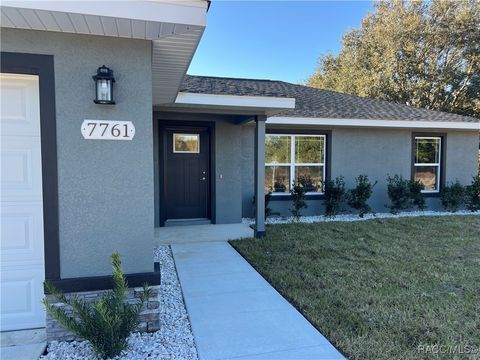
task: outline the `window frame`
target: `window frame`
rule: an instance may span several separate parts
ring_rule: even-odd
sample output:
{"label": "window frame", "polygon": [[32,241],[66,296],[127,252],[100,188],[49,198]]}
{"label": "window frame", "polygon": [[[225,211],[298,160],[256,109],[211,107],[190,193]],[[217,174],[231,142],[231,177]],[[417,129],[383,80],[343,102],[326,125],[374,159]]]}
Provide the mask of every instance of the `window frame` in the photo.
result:
{"label": "window frame", "polygon": [[[265,139],[269,136],[281,136],[290,138],[290,163],[269,163],[265,162],[265,168],[268,166],[274,166],[281,167],[279,166],[289,167],[290,183],[290,189],[295,179],[295,170],[297,166],[304,166],[323,167],[322,172],[322,181],[325,182],[329,173],[327,167],[330,162],[329,159],[329,153],[328,146],[329,136],[326,132],[318,133],[301,132],[277,131],[274,130],[266,132]],[[297,137],[314,137],[323,138],[323,163],[297,163],[295,160],[295,141]],[[272,192],[272,198],[285,198],[291,196],[290,192]],[[307,192],[305,196],[312,197],[324,196],[325,194],[324,188],[322,183],[322,189],[318,192]]]}
{"label": "window frame", "polygon": [[[445,185],[446,154],[446,133],[412,133],[412,143],[411,166],[411,179],[415,182],[415,171],[417,167],[426,166],[431,166],[437,168],[436,174],[437,178],[437,188],[434,190],[422,190],[422,194],[425,196],[439,196],[441,192]],[[440,141],[439,145],[438,162],[434,163],[417,163],[416,160],[417,143],[417,139],[439,139]]]}

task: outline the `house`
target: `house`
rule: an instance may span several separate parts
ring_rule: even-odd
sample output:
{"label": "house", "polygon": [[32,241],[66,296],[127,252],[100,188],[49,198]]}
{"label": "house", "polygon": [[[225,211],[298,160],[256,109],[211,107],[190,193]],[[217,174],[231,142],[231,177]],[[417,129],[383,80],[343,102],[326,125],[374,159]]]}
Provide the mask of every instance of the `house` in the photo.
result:
{"label": "house", "polygon": [[[109,257],[114,250],[120,252],[129,284],[133,288],[147,282],[155,288],[161,280],[153,260],[154,232],[157,227],[178,225],[185,222],[223,224],[240,222],[243,217],[256,217],[256,236],[264,235],[264,191],[274,191],[272,207],[285,214],[290,206],[288,191],[292,181],[300,176],[308,180],[308,214],[322,214],[322,180],[343,174],[349,186],[357,175],[366,174],[379,181],[371,203],[377,211],[386,204],[385,175],[394,173],[423,180],[430,208],[438,208],[438,193],[447,181],[457,179],[466,184],[476,172],[480,124],[478,119],[341,94],[277,81],[184,76],[206,26],[208,2],[202,0],[124,2],[1,2],[1,138],[2,148],[1,331],[48,326],[50,340],[64,336],[51,319],[46,320],[42,306],[43,282],[46,278],[65,291],[91,297],[111,286]],[[144,320],[146,331],[158,330],[158,307],[150,309]],[[258,200],[255,209],[252,203],[254,196]]]}

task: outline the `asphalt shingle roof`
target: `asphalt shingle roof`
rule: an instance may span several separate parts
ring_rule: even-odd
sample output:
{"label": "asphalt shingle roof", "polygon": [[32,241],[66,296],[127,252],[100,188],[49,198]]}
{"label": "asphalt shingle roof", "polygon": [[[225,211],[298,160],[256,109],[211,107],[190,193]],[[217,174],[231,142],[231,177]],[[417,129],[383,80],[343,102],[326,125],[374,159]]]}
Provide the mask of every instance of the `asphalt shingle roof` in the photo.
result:
{"label": "asphalt shingle roof", "polygon": [[229,78],[187,75],[179,91],[184,92],[208,94],[289,97],[297,99],[295,109],[283,112],[278,116],[299,117],[328,118],[359,119],[390,120],[446,121],[451,122],[480,122],[479,118],[463,116],[455,114],[418,108],[387,101],[361,97],[289,83],[281,81]]}

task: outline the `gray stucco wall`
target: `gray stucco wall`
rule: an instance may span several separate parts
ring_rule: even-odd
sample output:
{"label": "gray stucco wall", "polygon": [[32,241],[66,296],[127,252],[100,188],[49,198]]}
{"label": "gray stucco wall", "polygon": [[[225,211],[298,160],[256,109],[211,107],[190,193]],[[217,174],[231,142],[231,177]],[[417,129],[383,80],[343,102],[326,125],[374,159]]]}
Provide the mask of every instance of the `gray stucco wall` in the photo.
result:
{"label": "gray stucco wall", "polygon": [[411,132],[407,130],[348,129],[344,128],[332,130],[332,178],[343,175],[348,189],[355,186],[355,177],[361,174],[367,174],[372,183],[378,180],[369,203],[375,211],[387,211],[384,205],[388,203],[386,179],[387,175],[401,175],[405,178],[410,178],[411,166]]}
{"label": "gray stucco wall", "polygon": [[[411,146],[412,132],[423,132],[419,130],[413,131],[406,129],[330,128],[325,130],[332,130],[331,143],[332,141],[331,170],[332,178],[342,175],[345,179],[347,188],[352,188],[355,184],[355,177],[361,174],[367,174],[372,182],[378,181],[369,203],[376,212],[387,212],[385,205],[389,203],[386,180],[387,174],[393,175],[398,174],[409,180],[411,173]],[[478,132],[472,131],[437,131],[447,134],[446,147],[446,166],[445,173],[447,183],[457,179],[464,184],[469,184],[477,169],[478,143]],[[253,134],[253,128],[244,127],[242,143],[242,191],[243,207],[242,216],[247,217],[252,217],[253,209],[251,203],[253,195],[253,155],[250,150],[253,145],[248,140]],[[308,208],[302,212],[306,215],[319,215],[324,213],[323,200],[307,200]],[[283,215],[290,215],[291,200],[277,201],[271,200],[269,207]],[[438,198],[427,198],[428,208],[434,210],[441,210],[441,205]],[[426,130],[427,134],[434,131]]]}
{"label": "gray stucco wall", "polygon": [[217,122],[215,131],[216,165],[216,224],[236,223],[241,222],[242,212],[242,187],[241,158],[242,130],[241,126],[236,125],[225,122]]}
{"label": "gray stucco wall", "polygon": [[[153,271],[153,242],[154,220],[151,77],[151,45],[148,41],[1,28],[2,51],[46,54],[54,55],[56,100],[59,201],[60,261],[62,278],[111,274],[111,266],[109,257],[114,250],[122,255],[123,266],[126,273],[148,272]],[[136,129],[135,138],[131,141],[114,141],[84,140],[79,129],[84,119],[95,119],[133,121]],[[91,77],[102,64],[112,67],[116,80],[114,95],[117,105],[111,106],[93,104],[94,83]]]}
{"label": "gray stucco wall", "polygon": [[474,176],[478,168],[479,133],[470,131],[471,132],[450,131],[447,134],[446,161],[447,159],[446,180],[447,182],[454,181],[457,179],[464,184],[469,184],[472,180],[472,176]]}

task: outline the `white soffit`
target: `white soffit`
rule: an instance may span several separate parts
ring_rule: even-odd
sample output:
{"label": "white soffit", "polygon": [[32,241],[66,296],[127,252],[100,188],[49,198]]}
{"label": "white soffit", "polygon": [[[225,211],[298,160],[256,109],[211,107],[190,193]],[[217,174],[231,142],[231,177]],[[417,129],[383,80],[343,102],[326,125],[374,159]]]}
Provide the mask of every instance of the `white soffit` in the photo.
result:
{"label": "white soffit", "polygon": [[291,117],[271,117],[267,119],[267,124],[276,125],[306,125],[329,126],[371,127],[402,128],[415,128],[438,129],[452,129],[475,130],[480,131],[480,122],[459,122],[408,120],[381,120],[359,119],[324,118],[313,118]]}
{"label": "white soffit", "polygon": [[37,30],[149,40],[153,42],[152,55],[153,104],[158,105],[173,102],[196,49],[205,29],[208,2],[204,0],[108,1],[14,1],[2,0],[1,7],[1,27]]}
{"label": "white soffit", "polygon": [[295,98],[260,96],[232,95],[205,94],[197,93],[179,92],[174,104],[176,106],[186,108],[190,107],[217,110],[233,110],[237,109],[260,114],[272,115],[280,113],[282,111],[295,108]]}

